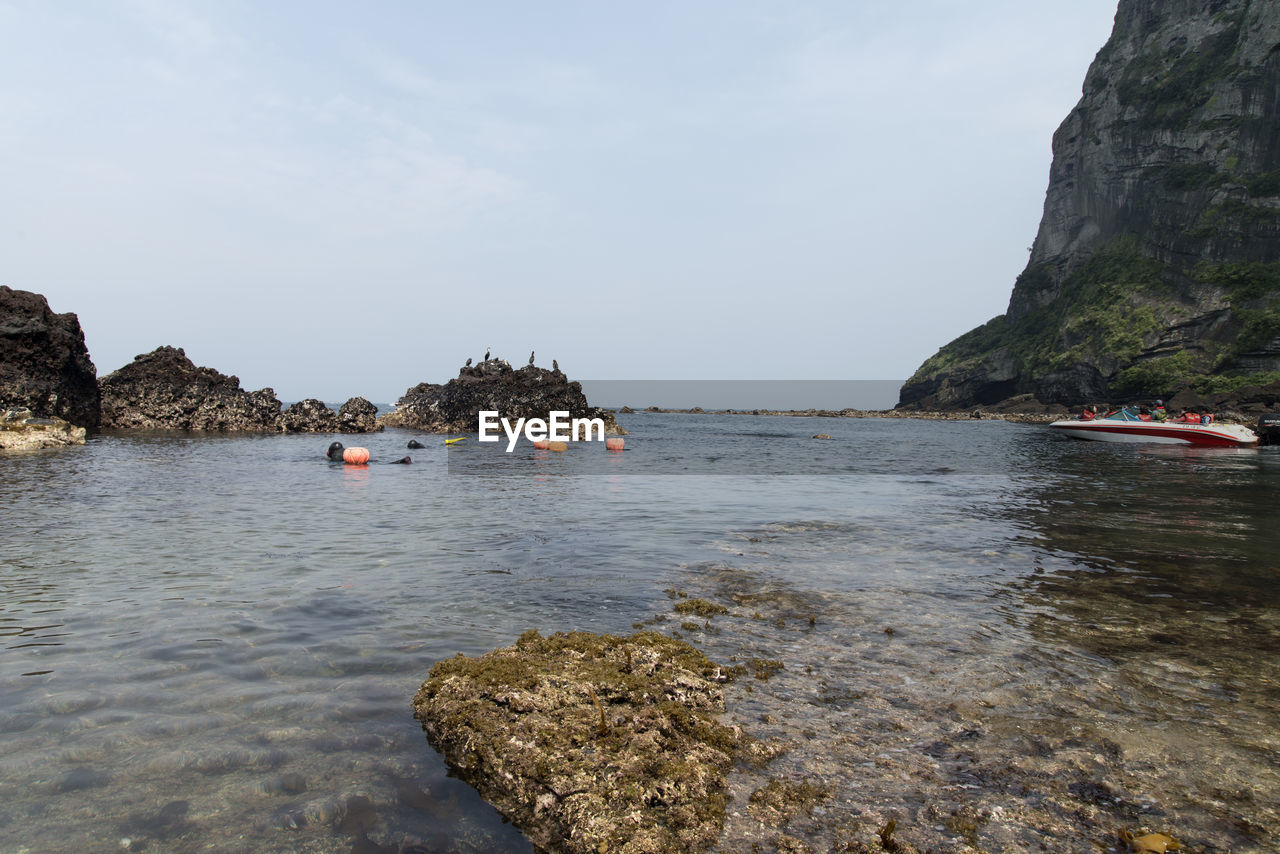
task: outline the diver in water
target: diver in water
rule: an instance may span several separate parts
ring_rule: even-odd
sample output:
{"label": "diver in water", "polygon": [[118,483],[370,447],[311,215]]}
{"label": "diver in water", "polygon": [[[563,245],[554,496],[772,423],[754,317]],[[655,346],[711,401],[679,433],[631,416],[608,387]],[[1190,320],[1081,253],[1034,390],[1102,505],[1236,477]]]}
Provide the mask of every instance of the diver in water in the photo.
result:
{"label": "diver in water", "polygon": [[[327,458],[333,462],[346,462],[344,455],[345,449],[341,442],[334,441],[329,447],[326,452]],[[400,459],[392,461],[388,464],[412,464],[412,459],[408,455]]]}

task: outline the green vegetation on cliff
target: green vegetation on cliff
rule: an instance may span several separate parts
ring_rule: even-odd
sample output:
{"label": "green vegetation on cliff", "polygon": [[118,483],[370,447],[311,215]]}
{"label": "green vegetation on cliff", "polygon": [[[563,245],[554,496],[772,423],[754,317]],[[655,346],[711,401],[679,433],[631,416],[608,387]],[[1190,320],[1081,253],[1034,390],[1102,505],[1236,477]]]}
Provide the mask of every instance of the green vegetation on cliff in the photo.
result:
{"label": "green vegetation on cliff", "polygon": [[1202,393],[1229,392],[1248,384],[1263,384],[1279,377],[1240,370],[1240,359],[1280,337],[1280,262],[1199,263],[1190,274],[1194,281],[1220,289],[1239,330],[1231,342],[1220,347],[1202,346],[1200,352],[1183,351],[1167,356],[1137,360],[1163,330],[1185,318],[1186,312],[1166,282],[1167,266],[1143,253],[1136,240],[1126,236],[1111,243],[1054,288],[1051,274],[1044,265],[1031,265],[1020,275],[1016,285],[1024,294],[1055,293],[1040,309],[1013,321],[1002,315],[956,339],[924,363],[908,383],[922,383],[942,373],[956,373],[995,357],[1012,358],[1019,374],[1041,376],[1106,355],[1121,367],[1110,387],[1117,396],[1159,395],[1188,386]]}
{"label": "green vegetation on cliff", "polygon": [[1088,359],[1092,353],[1110,353],[1122,361],[1133,358],[1142,350],[1145,338],[1160,330],[1168,318],[1168,289],[1163,281],[1164,265],[1142,253],[1135,238],[1125,236],[1106,247],[1056,286],[1047,265],[1031,265],[1019,276],[1015,288],[1032,297],[1042,294],[1048,298],[1044,306],[1013,321],[1002,315],[956,339],[924,363],[907,384],[923,382],[940,373],[955,370],[1001,352],[1015,361],[1022,373],[1048,373]]}

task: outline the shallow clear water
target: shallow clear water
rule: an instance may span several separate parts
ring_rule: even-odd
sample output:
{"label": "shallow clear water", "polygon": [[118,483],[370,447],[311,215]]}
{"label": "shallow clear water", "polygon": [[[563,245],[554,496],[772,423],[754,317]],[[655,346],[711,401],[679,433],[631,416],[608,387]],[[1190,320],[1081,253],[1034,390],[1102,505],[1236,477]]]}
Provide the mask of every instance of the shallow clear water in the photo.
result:
{"label": "shallow clear water", "polygon": [[[790,745],[771,769],[740,772],[735,804],[767,775],[819,777],[833,786],[830,804],[789,831],[825,844],[836,826],[899,817],[905,837],[943,849],[975,833],[988,850],[1012,850],[1071,832],[1093,841],[1123,826],[1161,825],[1205,849],[1271,851],[1280,827],[1280,534],[1276,502],[1280,449],[1238,451],[1089,444],[1003,423],[636,414],[622,419],[632,434],[622,455],[584,444],[562,455],[422,437],[426,449],[406,451],[409,431],[337,439],[370,447],[376,462],[412,454],[412,466],[341,467],[322,458],[331,436],[100,436],[83,447],[0,460],[0,851],[357,851],[361,840],[442,851],[521,851],[529,844],[444,768],[413,719],[409,700],[435,660],[510,644],[524,629],[626,632],[654,618],[721,659],[757,655],[786,664],[772,680],[730,688],[728,711],[756,735]],[[724,601],[735,613],[701,625],[681,625],[668,596],[683,593]],[[723,848],[773,833],[743,806],[731,818]],[[973,831],[953,818],[957,810],[974,812]]]}

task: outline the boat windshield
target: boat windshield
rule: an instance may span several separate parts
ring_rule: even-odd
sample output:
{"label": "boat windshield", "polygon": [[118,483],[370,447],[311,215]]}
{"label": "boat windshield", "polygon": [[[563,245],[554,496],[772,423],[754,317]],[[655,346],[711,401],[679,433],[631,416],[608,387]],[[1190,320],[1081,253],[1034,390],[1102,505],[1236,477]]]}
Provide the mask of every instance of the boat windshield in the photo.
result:
{"label": "boat windshield", "polygon": [[1140,421],[1145,420],[1140,417],[1138,407],[1134,406],[1130,406],[1115,410],[1107,413],[1104,418],[1108,420],[1129,421]]}

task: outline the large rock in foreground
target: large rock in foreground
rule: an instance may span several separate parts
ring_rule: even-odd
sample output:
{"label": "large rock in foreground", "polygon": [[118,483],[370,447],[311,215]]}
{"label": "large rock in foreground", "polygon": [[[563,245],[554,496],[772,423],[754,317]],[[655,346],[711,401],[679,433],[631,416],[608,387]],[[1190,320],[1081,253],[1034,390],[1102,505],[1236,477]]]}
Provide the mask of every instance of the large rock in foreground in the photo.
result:
{"label": "large rock in foreground", "polygon": [[569,380],[558,368],[549,370],[530,365],[514,370],[506,360],[489,359],[475,366],[463,367],[456,378],[443,385],[422,383],[410,389],[397,401],[395,410],[379,419],[385,426],[406,428],[438,433],[477,432],[479,411],[496,411],[513,422],[518,418],[548,418],[551,411],[569,412],[568,418],[601,418],[609,434],[621,433],[611,413],[589,405],[579,382]]}
{"label": "large rock in foreground", "polygon": [[36,416],[30,409],[11,409],[0,416],[0,451],[24,451],[72,445],[83,445],[86,440],[86,429],[72,424],[61,418]]}
{"label": "large rock in foreground", "polygon": [[163,346],[150,353],[137,356],[133,362],[101,379],[102,403],[102,427],[120,429],[267,432],[276,432],[281,405],[271,388],[250,392],[242,391],[237,377],[224,375],[211,368],[195,366],[182,349]]}
{"label": "large rock in foreground", "polygon": [[415,715],[453,771],[524,831],[540,850],[578,854],[609,852],[688,852],[706,849],[719,837],[728,798],[725,778],[740,743],[739,731],[716,722],[724,707],[720,684],[728,675],[687,643],[655,633],[641,632],[628,637],[575,632],[543,638],[531,630],[513,646],[473,658],[460,656],[437,663],[414,699]]}
{"label": "large rock in foreground", "polygon": [[78,319],[74,313],[54,314],[43,295],[0,286],[0,408],[28,409],[38,417],[57,417],[89,430],[99,426],[100,403],[96,370],[89,356]]}

